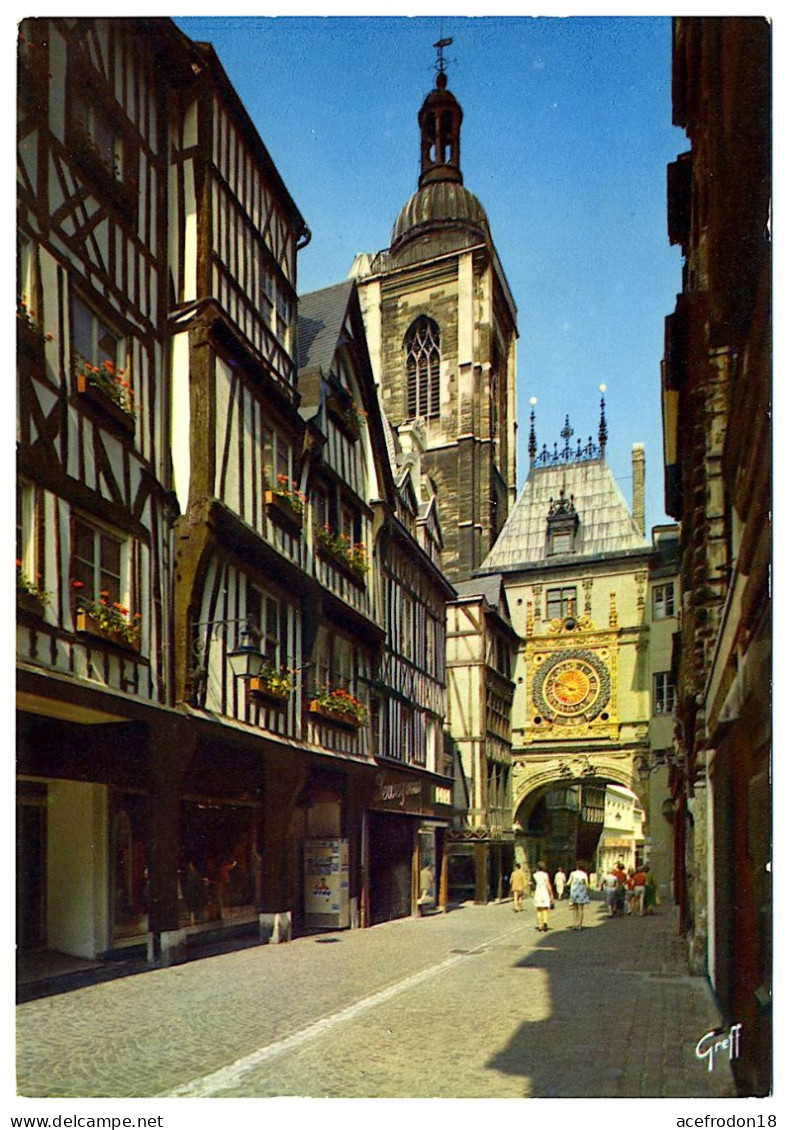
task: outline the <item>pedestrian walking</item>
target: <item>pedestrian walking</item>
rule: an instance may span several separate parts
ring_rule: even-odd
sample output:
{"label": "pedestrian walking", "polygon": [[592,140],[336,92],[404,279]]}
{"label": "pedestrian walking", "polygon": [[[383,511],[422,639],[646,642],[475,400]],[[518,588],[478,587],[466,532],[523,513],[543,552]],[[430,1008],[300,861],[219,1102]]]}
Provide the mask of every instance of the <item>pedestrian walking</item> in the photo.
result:
{"label": "pedestrian walking", "polygon": [[520,912],[523,908],[523,897],[526,886],[525,877],[520,864],[516,862],[510,880],[510,889],[513,897],[514,905],[514,912]]}
{"label": "pedestrian walking", "polygon": [[643,869],[646,875],[645,896],[645,910],[646,914],[652,914],[654,906],[659,905],[658,887],[654,873],[648,864]]}
{"label": "pedestrian walking", "polygon": [[533,878],[535,884],[534,895],[534,903],[537,915],[537,922],[536,929],[542,932],[548,932],[548,914],[554,903],[554,896],[550,878],[543,861],[539,861]]}
{"label": "pedestrian walking", "polygon": [[589,879],[584,861],[578,860],[568,879],[569,895],[569,903],[572,909],[574,923],[571,929],[581,930],[583,925],[584,908],[589,902]]}
{"label": "pedestrian walking", "polygon": [[622,861],[618,860],[613,870],[618,882],[616,894],[616,913],[621,914],[625,913],[626,907],[626,873]]}
{"label": "pedestrian walking", "polygon": [[559,900],[563,900],[566,883],[566,876],[563,868],[559,867],[555,873],[554,882],[554,888],[557,899]]}
{"label": "pedestrian walking", "polygon": [[644,869],[640,867],[633,872],[632,879],[632,887],[634,896],[632,910],[640,916],[645,916],[645,902],[647,877]]}
{"label": "pedestrian walking", "polygon": [[615,870],[610,869],[603,875],[602,882],[602,890],[604,893],[607,909],[608,917],[613,917],[617,914],[618,880]]}

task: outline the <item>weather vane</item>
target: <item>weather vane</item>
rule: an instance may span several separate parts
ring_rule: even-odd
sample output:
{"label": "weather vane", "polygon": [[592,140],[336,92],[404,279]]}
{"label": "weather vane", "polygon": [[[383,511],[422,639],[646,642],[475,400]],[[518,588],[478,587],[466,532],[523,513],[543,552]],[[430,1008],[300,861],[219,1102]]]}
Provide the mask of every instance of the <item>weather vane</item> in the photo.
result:
{"label": "weather vane", "polygon": [[445,70],[444,48],[451,45],[453,41],[452,37],[440,38],[433,46],[437,51],[437,58],[435,68],[437,74],[444,74]]}

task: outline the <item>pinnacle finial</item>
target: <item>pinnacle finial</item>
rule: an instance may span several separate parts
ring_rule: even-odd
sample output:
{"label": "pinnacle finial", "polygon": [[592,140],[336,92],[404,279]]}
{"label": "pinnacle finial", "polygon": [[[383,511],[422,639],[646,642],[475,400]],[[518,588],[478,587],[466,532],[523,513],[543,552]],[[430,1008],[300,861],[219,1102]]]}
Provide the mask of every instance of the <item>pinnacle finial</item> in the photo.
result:
{"label": "pinnacle finial", "polygon": [[605,402],[604,395],[606,388],[606,384],[601,384],[599,387],[600,392],[602,393],[600,405],[600,419],[598,436],[602,457],[607,443],[608,435],[607,423],[605,413]]}
{"label": "pinnacle finial", "polygon": [[528,449],[531,465],[534,461],[537,454],[537,446],[535,428],[535,413],[534,409],[537,402],[537,398],[533,397],[530,400],[531,409],[530,418],[530,429]]}

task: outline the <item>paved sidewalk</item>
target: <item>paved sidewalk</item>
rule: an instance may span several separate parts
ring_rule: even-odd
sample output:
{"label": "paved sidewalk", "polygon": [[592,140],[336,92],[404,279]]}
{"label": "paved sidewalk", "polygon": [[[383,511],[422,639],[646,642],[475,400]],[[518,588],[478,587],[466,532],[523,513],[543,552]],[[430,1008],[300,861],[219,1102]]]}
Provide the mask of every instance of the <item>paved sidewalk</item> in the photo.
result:
{"label": "paved sidewalk", "polygon": [[624,1097],[732,1098],[735,1094],[728,1058],[717,1058],[712,1073],[695,1054],[696,1042],[719,1023],[707,982],[688,973],[672,907],[650,918],[607,919],[601,902],[591,903],[582,932],[571,931],[568,904],[557,904],[547,935],[536,932],[531,901],[516,915],[510,901],[482,907],[465,904],[445,914],[399,921],[363,931],[329,933],[280,946],[254,947],[30,1001],[17,1007],[18,1093],[33,1097],[268,1097],[273,1096],[421,1098]]}

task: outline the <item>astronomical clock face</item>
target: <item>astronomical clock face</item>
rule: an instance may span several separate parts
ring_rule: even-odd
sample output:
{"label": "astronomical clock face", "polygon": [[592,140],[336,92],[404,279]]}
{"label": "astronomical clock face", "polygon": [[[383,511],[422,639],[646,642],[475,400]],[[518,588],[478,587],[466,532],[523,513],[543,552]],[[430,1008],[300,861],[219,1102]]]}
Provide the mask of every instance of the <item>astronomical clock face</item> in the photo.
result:
{"label": "astronomical clock face", "polygon": [[549,721],[590,721],[603,711],[610,698],[610,675],[605,663],[592,651],[560,651],[545,660],[536,673],[533,682],[533,697],[536,710]]}

